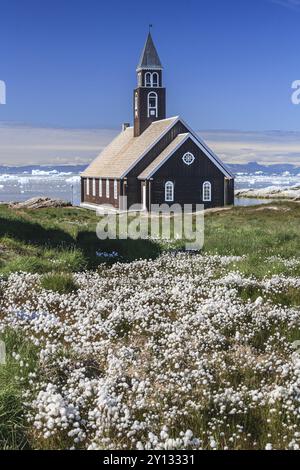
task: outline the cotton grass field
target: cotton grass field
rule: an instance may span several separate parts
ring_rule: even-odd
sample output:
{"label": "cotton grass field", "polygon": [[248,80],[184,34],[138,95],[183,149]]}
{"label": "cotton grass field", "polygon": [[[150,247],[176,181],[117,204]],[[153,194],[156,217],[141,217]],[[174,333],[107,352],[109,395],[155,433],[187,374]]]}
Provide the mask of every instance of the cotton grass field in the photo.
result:
{"label": "cotton grass field", "polygon": [[4,206],[0,207],[0,331],[7,350],[6,364],[0,366],[0,448],[5,449],[242,449],[298,449],[300,444],[300,342],[300,309],[299,204],[283,202],[264,207],[236,208],[230,211],[208,214],[205,219],[206,241],[202,253],[183,253],[180,245],[146,241],[115,241],[101,242],[95,238],[96,215],[80,209],[61,209],[14,212]]}

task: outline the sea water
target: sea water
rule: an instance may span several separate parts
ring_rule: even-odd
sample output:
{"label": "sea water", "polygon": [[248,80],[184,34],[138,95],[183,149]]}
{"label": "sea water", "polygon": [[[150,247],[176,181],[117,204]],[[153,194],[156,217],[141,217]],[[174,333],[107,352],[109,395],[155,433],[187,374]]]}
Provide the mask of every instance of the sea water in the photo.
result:
{"label": "sea water", "polygon": [[5,172],[0,170],[0,202],[23,201],[33,197],[44,196],[61,199],[77,206],[80,202],[80,176],[81,168],[64,169],[64,171],[54,167],[46,170],[42,167],[29,170],[25,170],[16,168],[5,169]]}

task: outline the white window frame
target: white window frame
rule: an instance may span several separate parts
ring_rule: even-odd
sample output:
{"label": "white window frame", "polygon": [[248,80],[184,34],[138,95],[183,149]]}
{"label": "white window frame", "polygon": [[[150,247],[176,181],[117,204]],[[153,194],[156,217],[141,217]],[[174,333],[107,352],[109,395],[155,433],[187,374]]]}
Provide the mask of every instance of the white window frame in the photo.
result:
{"label": "white window frame", "polygon": [[194,155],[190,152],[186,152],[183,156],[182,159],[184,163],[188,166],[192,165],[194,163],[195,159]]}
{"label": "white window frame", "polygon": [[[203,184],[202,193],[202,198],[203,202],[211,202],[212,198],[212,189],[211,184],[209,181],[205,181]],[[207,193],[208,190],[208,195]]]}
{"label": "white window frame", "polygon": [[174,183],[171,181],[167,181],[165,184],[165,202],[174,202]]}
{"label": "white window frame", "polygon": [[[152,76],[151,72],[146,72],[145,74],[144,81],[145,87],[150,88],[152,87]],[[148,79],[149,76],[149,81]]]}
{"label": "white window frame", "polygon": [[96,195],[96,180],[97,179],[93,178],[92,183],[92,196],[95,197]]}
{"label": "white window frame", "polygon": [[142,209],[145,210],[147,209],[147,188],[146,183],[145,181],[142,187]]}
{"label": "white window frame", "polygon": [[140,71],[138,74],[138,85],[141,86],[142,86],[142,74]]}
{"label": "white window frame", "polygon": [[109,198],[110,196],[110,180],[108,179],[106,179],[106,198]]}
{"label": "white window frame", "polygon": [[114,199],[117,199],[118,197],[118,182],[115,178],[114,183]]}
{"label": "white window frame", "polygon": [[100,177],[99,182],[99,197],[102,197],[103,193],[102,195],[102,180]]}
{"label": "white window frame", "polygon": [[[148,118],[153,116],[158,117],[158,96],[156,92],[150,92],[149,94],[148,92],[147,102]],[[155,98],[155,105],[154,107],[150,107],[150,100],[151,98]],[[153,115],[151,112],[153,109],[155,113]]]}
{"label": "white window frame", "polygon": [[[151,82],[152,88],[158,88],[159,86],[159,74],[157,72],[153,72],[151,78]],[[157,80],[156,79],[156,84],[154,84],[154,76],[156,76]]]}
{"label": "white window frame", "polygon": [[138,94],[139,93],[135,92],[135,117],[138,117]]}
{"label": "white window frame", "polygon": [[86,180],[86,193],[89,197],[90,193],[89,180],[89,179],[88,177]]}

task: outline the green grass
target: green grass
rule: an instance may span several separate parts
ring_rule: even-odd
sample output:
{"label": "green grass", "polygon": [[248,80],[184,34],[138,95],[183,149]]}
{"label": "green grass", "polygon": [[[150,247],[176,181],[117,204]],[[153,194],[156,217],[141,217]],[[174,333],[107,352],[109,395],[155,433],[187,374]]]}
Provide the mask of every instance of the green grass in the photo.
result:
{"label": "green grass", "polygon": [[99,240],[96,235],[96,226],[100,219],[94,212],[77,208],[68,208],[15,211],[3,205],[0,208],[0,273],[6,275],[12,272],[22,271],[44,273],[56,271],[77,272],[86,269],[94,269],[108,260],[97,256],[96,252],[109,252],[114,251],[118,252],[122,261],[130,261],[141,258],[149,259],[157,257],[161,253],[162,249],[160,245],[149,240]]}
{"label": "green grass", "polygon": [[[10,272],[23,271],[43,273],[50,272],[74,272],[86,269],[94,269],[107,260],[96,256],[96,251],[107,252],[115,251],[119,253],[121,261],[130,261],[141,258],[148,259],[157,257],[162,251],[170,249],[166,243],[147,240],[99,240],[96,235],[96,226],[100,219],[94,212],[78,208],[68,208],[14,211],[6,206],[0,206],[0,273],[9,274]],[[280,262],[266,263],[265,259],[276,254],[286,259],[300,255],[300,203],[278,202],[269,204],[278,206],[279,210],[268,210],[268,205],[262,207],[237,207],[231,210],[209,213],[205,216],[205,241],[203,252],[213,254],[246,256],[243,260],[234,265],[247,276],[252,274],[259,278],[273,274],[300,274],[300,267],[290,271]],[[180,249],[184,248],[184,243],[179,241],[172,245]]]}
{"label": "green grass", "polygon": [[290,286],[290,287],[286,288],[283,292],[271,293],[263,293],[262,290],[255,286],[248,286],[239,288],[239,294],[241,298],[245,301],[249,300],[254,301],[259,297],[263,297],[265,300],[269,300],[275,304],[290,307],[300,307],[300,293],[299,289]]}
{"label": "green grass", "polygon": [[294,256],[299,254],[300,246],[299,234],[300,232],[300,204],[296,203],[280,202],[269,204],[272,206],[276,205],[279,209],[278,211],[268,210],[268,205],[264,206],[262,211],[260,207],[255,206],[249,207],[237,207],[230,211],[208,214],[205,219],[205,252],[217,252],[221,254],[243,255],[270,256],[274,254],[287,258]]}
{"label": "green grass", "polygon": [[[272,206],[276,205],[279,209],[278,211],[268,210],[266,205],[262,211],[260,207],[237,207],[230,211],[208,214],[205,218],[205,239],[204,252],[209,253],[216,253],[224,255],[247,256],[243,260],[235,264],[236,268],[247,276],[254,275],[259,278],[269,275],[282,273],[286,274],[291,271],[284,267],[282,263],[266,263],[266,258],[276,255],[286,259],[300,256],[300,203],[277,202],[269,204]],[[300,275],[300,267],[291,272],[296,275]]]}
{"label": "green grass", "polygon": [[[24,340],[22,335],[12,330],[8,330],[0,335],[0,341],[4,341],[6,348],[6,364],[0,366],[0,450],[26,449],[30,448],[30,438],[27,431],[24,406],[22,393],[28,385],[29,375],[30,372],[37,372],[37,355],[35,347]],[[20,355],[20,358],[23,362],[23,367],[20,366],[20,362],[15,359],[12,354],[13,352]],[[23,380],[22,383],[19,379],[22,373]]]}
{"label": "green grass", "polygon": [[74,281],[72,275],[67,273],[51,273],[45,275],[42,279],[41,284],[42,288],[56,292],[60,294],[66,294],[74,292],[78,290],[78,286]]}

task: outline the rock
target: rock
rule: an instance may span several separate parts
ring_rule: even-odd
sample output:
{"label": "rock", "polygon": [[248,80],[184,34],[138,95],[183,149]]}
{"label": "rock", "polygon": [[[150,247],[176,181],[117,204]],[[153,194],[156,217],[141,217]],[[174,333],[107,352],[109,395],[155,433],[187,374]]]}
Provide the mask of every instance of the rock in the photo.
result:
{"label": "rock", "polygon": [[32,209],[51,208],[66,207],[71,206],[71,204],[62,200],[58,199],[54,199],[47,197],[35,197],[23,202],[13,202],[9,204],[9,207],[15,209]]}

